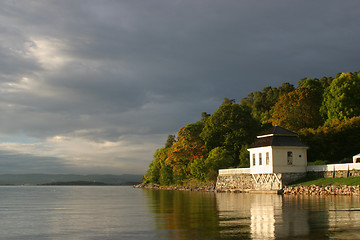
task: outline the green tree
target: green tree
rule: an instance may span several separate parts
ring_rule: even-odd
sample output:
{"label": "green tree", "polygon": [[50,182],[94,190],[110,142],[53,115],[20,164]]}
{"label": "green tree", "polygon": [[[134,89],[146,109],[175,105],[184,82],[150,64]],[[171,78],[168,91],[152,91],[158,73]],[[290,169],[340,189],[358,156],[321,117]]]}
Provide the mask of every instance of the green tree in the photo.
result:
{"label": "green tree", "polygon": [[165,144],[165,148],[170,148],[175,141],[176,143],[175,136],[176,135],[168,135],[168,138]]}
{"label": "green tree", "polygon": [[157,149],[154,154],[153,157],[153,161],[150,163],[149,168],[143,178],[145,179],[143,180],[151,183],[155,183],[158,184],[159,182],[160,177],[161,161],[160,152],[163,150],[161,149]]}
{"label": "green tree", "polygon": [[206,161],[206,165],[207,164],[209,169],[211,169],[215,171],[218,171],[219,169],[228,168],[232,166],[233,162],[233,158],[231,152],[230,152],[223,147],[216,147],[209,152],[209,155]]}
{"label": "green tree", "polygon": [[164,160],[163,162],[162,160],[161,165],[159,181],[160,185],[164,186],[168,186],[173,184],[174,183],[173,178],[173,171],[171,167],[166,165]]}
{"label": "green tree", "polygon": [[334,78],[330,77],[325,77],[325,76],[321,78],[320,81],[321,84],[323,88],[324,89],[328,88],[331,84]]}
{"label": "green tree", "polygon": [[207,178],[208,167],[205,163],[205,158],[203,157],[196,157],[189,163],[189,167],[190,171],[192,177],[197,180],[203,182],[205,182]]}
{"label": "green tree", "polygon": [[241,100],[241,105],[247,106],[251,109],[253,117],[260,121],[264,125],[268,122],[271,116],[271,111],[273,107],[279,99],[279,97],[285,94],[294,90],[295,89],[293,85],[288,83],[283,83],[279,88],[273,88],[269,86],[264,88],[262,91],[256,91],[251,93],[246,97]]}
{"label": "green tree", "polygon": [[294,91],[295,89],[294,85],[293,85],[289,83],[285,82],[284,84],[283,82],[279,88],[279,97],[290,92]]}
{"label": "green tree", "polygon": [[216,147],[210,151],[208,156],[205,162],[206,164],[206,171],[207,169],[206,175],[206,179],[209,181],[215,182],[218,174],[218,170],[221,169],[225,169],[231,167],[233,164],[233,157],[230,152],[223,147]]}
{"label": "green tree", "polygon": [[322,97],[324,90],[324,88],[320,80],[319,80],[315,78],[305,78],[301,80],[300,79],[299,84],[298,82],[299,87],[303,87],[308,89],[317,94],[318,96],[319,94],[319,98],[323,98]]}
{"label": "green tree", "polygon": [[153,157],[153,161],[150,163],[149,168],[143,178],[145,182],[149,182],[157,184],[166,185],[170,185],[173,183],[172,172],[172,168],[166,165],[165,162],[170,148],[175,141],[175,136],[173,135],[168,135],[168,138],[165,144],[165,147],[157,149],[154,154]]}
{"label": "green tree", "polygon": [[201,122],[204,123],[207,121],[207,120],[211,115],[205,112],[202,112],[201,117]]}
{"label": "green tree", "polygon": [[250,155],[248,149],[247,151],[248,147],[248,144],[244,144],[240,150],[239,157],[240,162],[238,166],[236,167],[242,168],[246,168],[250,167]]}
{"label": "green tree", "polygon": [[211,150],[217,147],[223,147],[232,154],[233,166],[237,166],[240,162],[239,157],[241,148],[245,144],[251,143],[254,139],[259,128],[259,123],[252,117],[250,108],[246,106],[237,104],[233,100],[225,99],[222,105],[217,110],[206,122],[203,130],[200,136],[204,141],[208,149]]}
{"label": "green tree", "polygon": [[349,72],[345,73],[338,74],[336,78],[332,82],[329,87],[325,90],[322,108],[321,107],[321,112],[325,118],[329,121],[333,119],[338,119],[342,120],[356,116],[360,116],[360,72],[355,72],[353,73]]}
{"label": "green tree", "polygon": [[303,142],[304,142],[310,147],[308,151],[308,161],[312,162],[318,160],[323,160],[330,163],[339,163],[342,159],[351,157],[359,152],[360,146],[360,116],[349,119],[343,120],[335,119],[315,129],[307,128],[309,129],[301,129],[299,132],[299,136]]}

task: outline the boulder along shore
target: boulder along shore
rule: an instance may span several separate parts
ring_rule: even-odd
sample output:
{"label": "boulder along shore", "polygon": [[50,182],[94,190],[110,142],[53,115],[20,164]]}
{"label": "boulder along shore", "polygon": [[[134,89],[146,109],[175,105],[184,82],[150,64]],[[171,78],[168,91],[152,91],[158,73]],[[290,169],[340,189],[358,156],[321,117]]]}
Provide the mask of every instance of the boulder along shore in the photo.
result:
{"label": "boulder along shore", "polygon": [[282,192],[283,194],[294,195],[360,195],[360,185],[350,186],[346,185],[336,186],[324,186],[324,187],[313,185],[309,185],[311,186],[286,186],[284,187]]}

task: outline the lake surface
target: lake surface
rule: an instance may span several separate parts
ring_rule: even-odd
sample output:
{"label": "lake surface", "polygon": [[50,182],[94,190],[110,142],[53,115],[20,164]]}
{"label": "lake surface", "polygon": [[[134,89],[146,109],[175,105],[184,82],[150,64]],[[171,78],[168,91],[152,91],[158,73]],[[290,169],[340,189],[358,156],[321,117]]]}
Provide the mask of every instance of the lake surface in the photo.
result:
{"label": "lake surface", "polygon": [[360,211],[347,211],[352,209],[360,208],[360,197],[336,196],[288,196],[257,194],[241,194],[173,191],[141,189],[113,186],[106,187],[100,186],[63,187],[59,186],[42,186],[40,187],[0,187],[0,239],[115,239],[360,239]]}

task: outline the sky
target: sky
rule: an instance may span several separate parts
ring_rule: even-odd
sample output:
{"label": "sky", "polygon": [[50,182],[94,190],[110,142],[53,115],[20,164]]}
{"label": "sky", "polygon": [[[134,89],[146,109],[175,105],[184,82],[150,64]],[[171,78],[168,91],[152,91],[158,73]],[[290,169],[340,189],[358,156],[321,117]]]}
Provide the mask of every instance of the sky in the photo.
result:
{"label": "sky", "polygon": [[360,70],[360,1],[308,0],[256,0],[95,0],[5,0],[0,2],[0,173],[17,173],[144,174],[156,149],[163,147],[169,134],[176,134],[179,128],[201,119],[201,112],[213,113],[221,104],[224,97],[239,101],[251,92],[260,91],[267,86],[277,87],[286,81],[297,86],[299,80],[306,77],[334,76],[340,72],[352,72]]}

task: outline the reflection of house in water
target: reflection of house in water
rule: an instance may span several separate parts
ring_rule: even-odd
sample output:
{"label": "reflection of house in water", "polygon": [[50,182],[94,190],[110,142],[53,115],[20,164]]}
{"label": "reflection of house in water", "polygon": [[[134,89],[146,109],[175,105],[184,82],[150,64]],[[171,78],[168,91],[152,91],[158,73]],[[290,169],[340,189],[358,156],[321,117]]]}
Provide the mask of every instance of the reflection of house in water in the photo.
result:
{"label": "reflection of house in water", "polygon": [[279,195],[266,195],[263,194],[259,195],[253,195],[250,206],[251,222],[251,234],[252,238],[258,239],[262,239],[275,238],[275,234],[276,230],[275,228],[276,222],[282,222],[282,197]]}
{"label": "reflection of house in water", "polygon": [[269,239],[295,237],[305,236],[309,234],[310,231],[308,211],[300,208],[296,208],[294,204],[287,205],[284,201],[283,196],[270,194],[216,194],[219,211],[222,215],[220,217],[220,227],[224,230],[223,234],[246,237],[253,239]]}
{"label": "reflection of house in water", "polygon": [[220,235],[224,238],[267,239],[360,239],[360,231],[358,224],[360,221],[360,198],[344,196],[300,196],[264,194],[239,194],[217,193],[216,197],[219,213],[219,224],[221,231]]}

